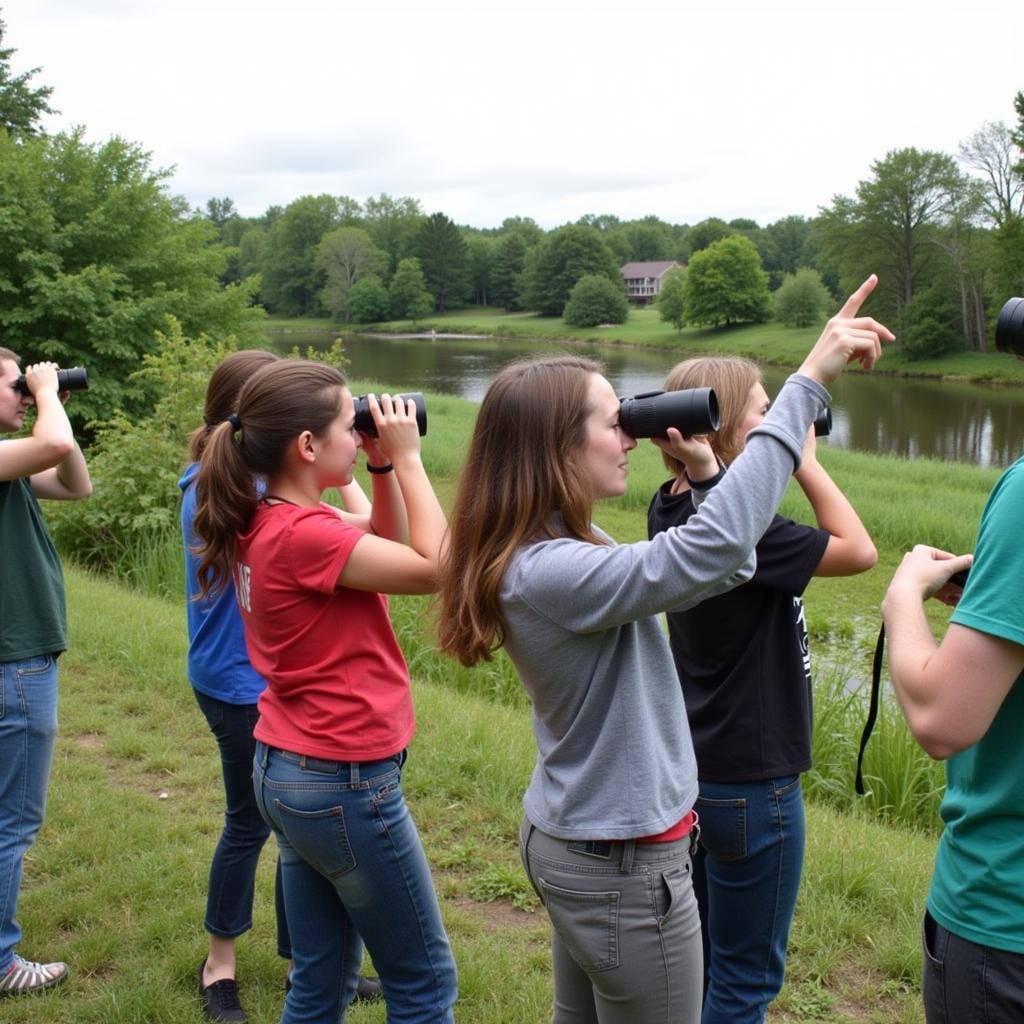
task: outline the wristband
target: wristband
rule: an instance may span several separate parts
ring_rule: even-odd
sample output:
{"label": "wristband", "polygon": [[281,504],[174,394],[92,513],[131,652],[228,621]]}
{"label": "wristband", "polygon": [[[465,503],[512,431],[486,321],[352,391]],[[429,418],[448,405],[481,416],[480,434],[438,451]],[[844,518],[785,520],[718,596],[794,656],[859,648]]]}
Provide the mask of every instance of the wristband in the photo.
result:
{"label": "wristband", "polygon": [[392,472],[394,468],[392,463],[389,463],[383,466],[375,466],[367,464],[367,469],[369,473],[379,475],[386,474]]}

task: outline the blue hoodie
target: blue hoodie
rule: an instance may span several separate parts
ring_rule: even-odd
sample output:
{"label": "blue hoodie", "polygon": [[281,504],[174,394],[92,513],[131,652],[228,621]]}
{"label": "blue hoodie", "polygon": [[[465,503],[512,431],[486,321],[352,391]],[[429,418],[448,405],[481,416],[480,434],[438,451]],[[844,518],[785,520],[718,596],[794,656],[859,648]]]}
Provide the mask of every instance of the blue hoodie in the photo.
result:
{"label": "blue hoodie", "polygon": [[229,704],[255,704],[266,683],[250,664],[246,647],[242,621],[238,611],[233,586],[226,586],[217,597],[205,600],[192,600],[199,593],[198,576],[199,559],[188,549],[195,541],[193,529],[196,501],[194,482],[199,468],[198,462],[188,466],[179,482],[183,495],[181,510],[181,525],[185,548],[186,604],[189,641],[188,662],[188,676],[192,686],[204,694]]}

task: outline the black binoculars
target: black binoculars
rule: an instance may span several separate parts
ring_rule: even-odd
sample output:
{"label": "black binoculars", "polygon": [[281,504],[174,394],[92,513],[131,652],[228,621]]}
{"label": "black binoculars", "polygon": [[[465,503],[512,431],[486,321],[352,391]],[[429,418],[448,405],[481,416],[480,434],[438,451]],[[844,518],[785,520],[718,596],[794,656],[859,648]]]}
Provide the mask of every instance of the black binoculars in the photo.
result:
{"label": "black binoculars", "polygon": [[[377,437],[378,433],[370,410],[367,394],[354,398],[355,416],[354,428],[362,434],[372,437]],[[415,412],[417,425],[420,436],[425,436],[427,431],[427,417],[425,401],[422,393],[408,393],[391,396],[394,401],[413,401],[415,405]]]}
{"label": "black binoculars", "polygon": [[624,432],[636,439],[656,437],[666,439],[668,428],[675,427],[684,437],[716,431],[720,422],[718,400],[711,388],[696,388],[673,391],[654,391],[620,399],[619,425]]}
{"label": "black binoculars", "polygon": [[[74,367],[73,368],[57,370],[58,386],[58,391],[65,391],[84,390],[88,388],[88,377],[86,367]],[[15,387],[24,395],[31,395],[24,375],[20,375],[15,383]]]}
{"label": "black binoculars", "polygon": [[1009,299],[1002,308],[996,321],[995,341],[996,347],[999,351],[1019,356],[1024,356],[1024,297],[1015,297]]}
{"label": "black binoculars", "polygon": [[831,408],[826,406],[814,421],[814,432],[816,437],[824,437],[830,434],[832,427],[832,417]]}

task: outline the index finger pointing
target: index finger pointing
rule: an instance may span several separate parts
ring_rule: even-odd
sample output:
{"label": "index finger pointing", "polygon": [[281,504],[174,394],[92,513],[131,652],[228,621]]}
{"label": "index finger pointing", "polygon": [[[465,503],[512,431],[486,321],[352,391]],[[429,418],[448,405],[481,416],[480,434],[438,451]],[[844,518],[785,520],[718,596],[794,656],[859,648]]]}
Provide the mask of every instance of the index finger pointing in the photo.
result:
{"label": "index finger pointing", "polygon": [[835,316],[839,318],[848,318],[856,316],[861,306],[875,288],[878,280],[876,274],[871,274],[855,292],[851,294]]}

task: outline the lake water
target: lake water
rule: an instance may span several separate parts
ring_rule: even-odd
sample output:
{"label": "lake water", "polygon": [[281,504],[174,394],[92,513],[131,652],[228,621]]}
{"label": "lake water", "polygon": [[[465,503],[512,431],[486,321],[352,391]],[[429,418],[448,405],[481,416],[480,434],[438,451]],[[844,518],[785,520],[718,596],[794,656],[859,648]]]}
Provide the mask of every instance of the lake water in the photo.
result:
{"label": "lake water", "polygon": [[[1024,390],[857,373],[844,375],[833,387],[833,428],[828,444],[865,451],[968,462],[979,465],[1005,467],[1024,452]],[[604,364],[607,376],[619,395],[630,395],[661,388],[665,374],[679,358],[679,353],[622,346],[570,345],[514,339],[390,339],[377,336],[345,335],[344,340],[352,377],[386,384],[397,390],[421,390],[452,394],[479,402],[491,378],[510,361],[524,356],[555,352],[571,352],[591,356]],[[296,343],[330,346],[333,335],[275,334],[282,350]],[[768,394],[774,394],[785,380],[786,372],[767,366],[764,375]]]}

